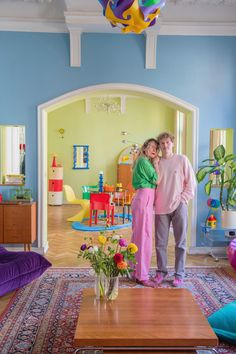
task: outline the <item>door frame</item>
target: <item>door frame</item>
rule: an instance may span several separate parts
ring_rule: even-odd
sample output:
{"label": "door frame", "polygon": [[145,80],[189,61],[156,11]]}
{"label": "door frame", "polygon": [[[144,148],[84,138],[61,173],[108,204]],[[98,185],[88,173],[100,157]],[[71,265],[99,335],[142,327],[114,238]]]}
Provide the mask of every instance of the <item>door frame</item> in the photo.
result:
{"label": "door frame", "polygon": [[[198,140],[199,112],[198,108],[189,103],[169,94],[150,87],[140,85],[123,83],[110,83],[108,84],[103,84],[90,86],[76,90],[55,98],[38,106],[38,251],[41,253],[45,253],[48,248],[48,222],[47,218],[48,172],[48,148],[47,144],[48,128],[48,113],[62,106],[70,103],[79,99],[85,98],[88,95],[94,94],[98,91],[113,91],[117,90],[122,91],[147,95],[154,99],[162,99],[168,104],[173,104],[190,111],[192,120],[192,155],[190,159],[194,169],[197,170],[198,152]],[[190,221],[191,233],[190,248],[196,248],[196,231],[197,209],[197,195],[194,199],[192,202],[191,223]]]}

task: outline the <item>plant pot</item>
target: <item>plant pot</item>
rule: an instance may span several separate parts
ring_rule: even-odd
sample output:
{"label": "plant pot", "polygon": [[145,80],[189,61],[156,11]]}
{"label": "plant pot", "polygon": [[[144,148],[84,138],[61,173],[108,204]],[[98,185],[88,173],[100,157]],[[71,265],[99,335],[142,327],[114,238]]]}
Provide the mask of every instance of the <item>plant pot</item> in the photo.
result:
{"label": "plant pot", "polygon": [[222,210],[221,218],[222,220],[222,227],[228,229],[236,229],[236,210]]}

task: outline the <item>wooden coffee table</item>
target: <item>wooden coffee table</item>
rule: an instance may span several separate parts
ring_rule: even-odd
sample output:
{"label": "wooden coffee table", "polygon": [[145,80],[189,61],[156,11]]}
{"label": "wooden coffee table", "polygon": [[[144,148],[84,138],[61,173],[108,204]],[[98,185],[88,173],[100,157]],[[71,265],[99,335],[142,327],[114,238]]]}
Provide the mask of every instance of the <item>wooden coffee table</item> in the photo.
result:
{"label": "wooden coffee table", "polygon": [[125,351],[130,353],[131,349],[146,352],[161,351],[165,350],[165,353],[175,350],[181,350],[181,353],[188,350],[205,349],[218,345],[218,339],[205,318],[190,291],[186,289],[146,288],[120,288],[118,298],[113,301],[101,301],[95,300],[94,289],[87,289],[83,290],[83,294],[79,317],[75,333],[74,342],[77,349],[76,353],[94,353],[98,354],[104,351]]}

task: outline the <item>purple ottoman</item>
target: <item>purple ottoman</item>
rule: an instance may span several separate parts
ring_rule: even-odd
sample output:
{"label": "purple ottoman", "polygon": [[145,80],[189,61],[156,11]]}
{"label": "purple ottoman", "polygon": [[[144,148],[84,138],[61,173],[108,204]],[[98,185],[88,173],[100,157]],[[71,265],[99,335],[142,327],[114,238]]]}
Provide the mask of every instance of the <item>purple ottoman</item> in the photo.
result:
{"label": "purple ottoman", "polygon": [[4,248],[0,246],[0,297],[11,291],[19,288],[30,283],[33,280],[37,278],[44,273],[47,268],[51,266],[51,263],[38,253],[30,251],[28,252],[19,252],[9,251]]}

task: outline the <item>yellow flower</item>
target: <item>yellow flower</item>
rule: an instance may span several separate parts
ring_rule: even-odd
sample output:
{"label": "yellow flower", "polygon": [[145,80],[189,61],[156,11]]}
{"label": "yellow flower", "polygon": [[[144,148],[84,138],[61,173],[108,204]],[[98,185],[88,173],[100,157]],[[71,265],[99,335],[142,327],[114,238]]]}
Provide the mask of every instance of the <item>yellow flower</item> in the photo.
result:
{"label": "yellow flower", "polygon": [[138,247],[133,243],[130,243],[127,247],[128,251],[132,254],[134,254],[138,251]]}
{"label": "yellow flower", "polygon": [[98,238],[98,242],[103,245],[106,243],[107,239],[105,236],[101,235],[99,235]]}

